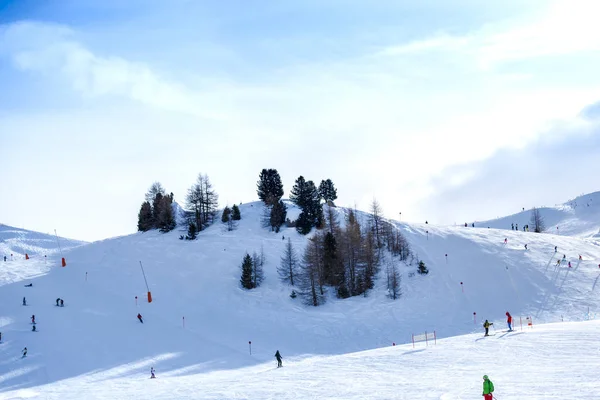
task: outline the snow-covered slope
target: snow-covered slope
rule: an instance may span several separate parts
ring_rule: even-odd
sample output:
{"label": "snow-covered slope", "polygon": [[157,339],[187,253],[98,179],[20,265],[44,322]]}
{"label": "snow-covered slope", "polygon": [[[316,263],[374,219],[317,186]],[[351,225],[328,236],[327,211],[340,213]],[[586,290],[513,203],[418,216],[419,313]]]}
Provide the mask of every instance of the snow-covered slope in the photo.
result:
{"label": "snow-covered slope", "polygon": [[[544,220],[547,232],[560,235],[600,238],[600,192],[593,193],[580,196],[563,204],[552,207],[539,207],[540,213]],[[500,229],[511,229],[511,224],[517,224],[522,231],[524,225],[529,224],[531,228],[531,208],[521,212],[505,217],[493,220],[480,222],[475,223],[477,227],[488,227]]]}
{"label": "snow-covered slope", "polygon": [[[481,228],[448,227],[396,223],[431,270],[428,276],[413,274],[417,266],[403,266],[402,299],[395,301],[387,299],[384,279],[379,279],[367,298],[331,299],[322,307],[308,308],[289,296],[291,289],[278,281],[276,271],[285,243],[281,236],[290,237],[299,250],[308,240],[289,228],[276,235],[261,226],[262,208],[259,203],[241,205],[242,218],[236,231],[227,232],[219,223],[202,232],[196,242],[178,241],[179,231],[169,233],[147,232],[98,242],[66,251],[68,267],[60,268],[58,255],[49,256],[52,267],[46,274],[33,280],[34,287],[23,287],[24,281],[0,286],[0,327],[4,343],[0,345],[0,391],[52,384],[51,389],[36,388],[46,395],[55,390],[68,398],[74,378],[78,384],[107,381],[120,385],[123,380],[147,375],[150,365],[176,381],[185,374],[201,383],[210,378],[236,381],[239,372],[215,372],[259,365],[271,359],[276,349],[298,361],[310,356],[340,354],[409,342],[412,334],[435,330],[440,338],[481,330],[482,317],[502,325],[507,309],[517,318],[531,315],[536,323],[587,319],[599,309],[600,299],[596,285],[599,276],[600,248],[592,239]],[[259,251],[263,245],[266,256],[266,280],[258,290],[246,291],[239,288],[240,266],[244,252]],[[4,271],[41,271],[43,259],[16,259],[3,265]],[[143,264],[154,302],[146,302],[146,288],[139,261]],[[35,313],[39,332],[32,333],[29,317]],[[26,360],[17,358],[25,345],[30,351]],[[65,299],[65,308],[54,306],[57,296]],[[139,311],[145,317],[143,326],[134,318]],[[435,360],[449,367],[457,360]],[[558,266],[555,260],[565,254],[566,262]],[[23,308],[20,300],[26,295],[30,305]],[[236,398],[217,394],[203,398]],[[306,371],[315,364],[307,360]]]}

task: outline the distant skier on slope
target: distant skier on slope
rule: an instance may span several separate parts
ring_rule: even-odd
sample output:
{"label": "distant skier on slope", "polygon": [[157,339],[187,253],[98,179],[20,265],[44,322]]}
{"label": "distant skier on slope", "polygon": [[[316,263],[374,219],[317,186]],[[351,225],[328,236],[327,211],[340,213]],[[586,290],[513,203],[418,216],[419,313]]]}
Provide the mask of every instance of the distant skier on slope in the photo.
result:
{"label": "distant skier on slope", "polygon": [[509,330],[510,331],[512,331],[512,317],[508,311],[506,313],[507,318],[507,322]]}
{"label": "distant skier on slope", "polygon": [[24,285],[24,287],[31,287],[34,285],[31,283],[27,285]]}
{"label": "distant skier on slope", "polygon": [[155,371],[153,367],[151,367],[151,377],[149,378],[154,379],[155,377]]}
{"label": "distant skier on slope", "polygon": [[493,325],[493,323],[488,322],[487,318],[482,326],[485,328],[485,335],[483,336],[489,336],[489,327]]}
{"label": "distant skier on slope", "polygon": [[282,357],[278,349],[275,354],[275,358],[276,358],[278,364],[277,367],[282,367]]}
{"label": "distant skier on slope", "polygon": [[518,231],[518,224],[515,224],[515,230]]}
{"label": "distant skier on slope", "polygon": [[568,264],[568,268],[572,268],[571,263],[569,260]]}
{"label": "distant skier on slope", "polygon": [[557,262],[557,266],[560,266],[561,262],[561,259],[558,259]]}
{"label": "distant skier on slope", "polygon": [[554,251],[556,254],[557,250],[557,246],[554,247]]}
{"label": "distant skier on slope", "polygon": [[582,256],[580,254],[579,256],[579,260],[581,261],[582,260]]}
{"label": "distant skier on slope", "polygon": [[143,321],[142,317],[140,313],[138,313],[137,317],[140,322],[143,323]]}
{"label": "distant skier on slope", "polygon": [[27,305],[26,298],[27,297],[23,297],[22,304],[24,306],[26,306]]}
{"label": "distant skier on slope", "polygon": [[511,230],[514,230],[514,223],[511,223]]}
{"label": "distant skier on slope", "polygon": [[484,375],[483,378],[484,379],[483,386],[483,392],[482,396],[484,397],[484,400],[493,400],[494,385],[487,375]]}
{"label": "distant skier on slope", "polygon": [[25,347],[22,351],[22,358],[25,358],[27,354],[27,347]]}
{"label": "distant skier on slope", "polygon": [[57,298],[56,301],[56,306],[59,306],[60,298]]}
{"label": "distant skier on slope", "polygon": [[35,319],[35,315],[32,315],[31,318],[31,323],[34,324],[36,323]]}
{"label": "distant skier on slope", "polygon": [[504,243],[506,246],[507,242],[507,238],[504,239]]}
{"label": "distant skier on slope", "polygon": [[524,246],[526,251],[527,249],[528,251],[528,246],[526,243]]}
{"label": "distant skier on slope", "polygon": [[62,299],[60,299],[60,307],[64,307],[64,300]]}
{"label": "distant skier on slope", "polygon": [[36,331],[36,327],[35,323],[32,327],[32,331],[35,332]]}
{"label": "distant skier on slope", "polygon": [[566,256],[567,255],[563,254],[563,258],[561,259],[566,260]]}

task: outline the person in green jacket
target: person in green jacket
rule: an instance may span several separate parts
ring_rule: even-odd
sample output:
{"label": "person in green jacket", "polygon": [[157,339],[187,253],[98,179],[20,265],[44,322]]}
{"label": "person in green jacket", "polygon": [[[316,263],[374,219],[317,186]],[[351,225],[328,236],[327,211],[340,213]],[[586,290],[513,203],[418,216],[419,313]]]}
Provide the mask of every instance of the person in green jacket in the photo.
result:
{"label": "person in green jacket", "polygon": [[483,336],[489,336],[489,327],[494,324],[487,321],[489,320],[485,320],[483,326],[485,329],[485,335]]}
{"label": "person in green jacket", "polygon": [[489,380],[488,376],[484,374],[483,378],[484,382],[483,383],[483,392],[482,396],[484,397],[484,400],[493,400],[493,396],[494,386],[491,380]]}

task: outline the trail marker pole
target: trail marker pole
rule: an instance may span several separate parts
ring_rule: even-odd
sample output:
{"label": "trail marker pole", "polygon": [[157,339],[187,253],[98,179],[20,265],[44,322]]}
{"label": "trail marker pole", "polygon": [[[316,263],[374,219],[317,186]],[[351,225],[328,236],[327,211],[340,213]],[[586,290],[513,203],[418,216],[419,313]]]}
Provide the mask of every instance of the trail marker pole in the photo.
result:
{"label": "trail marker pole", "polygon": [[45,255],[44,254],[45,264],[47,264],[47,256]]}
{"label": "trail marker pole", "polygon": [[474,322],[475,325],[476,323],[476,312],[473,312]]}
{"label": "trail marker pole", "polygon": [[54,229],[55,233],[56,240],[58,245],[61,256],[62,267],[66,267],[66,261],[62,252],[62,248],[61,248],[57,234],[56,229]]}
{"label": "trail marker pole", "polygon": [[85,280],[87,283],[88,272],[86,272],[85,275]]}
{"label": "trail marker pole", "polygon": [[152,298],[151,293],[149,289],[149,288],[143,267],[142,263],[143,262],[139,261],[140,265],[143,275],[147,289],[148,295],[148,303],[150,303],[152,302]]}
{"label": "trail marker pole", "polygon": [[447,258],[448,256],[446,252],[445,256],[446,264],[447,264],[448,259]]}
{"label": "trail marker pole", "polygon": [[247,342],[249,343],[249,351],[250,355],[252,355],[251,346],[251,341]]}
{"label": "trail marker pole", "polygon": [[183,321],[183,328],[185,328],[185,318],[183,315],[182,319]]}
{"label": "trail marker pole", "polygon": [[135,296],[135,302],[137,308],[138,302],[138,296]]}
{"label": "trail marker pole", "polygon": [[428,233],[429,234],[428,230],[426,230],[427,238],[428,241],[428,235],[429,237]]}
{"label": "trail marker pole", "polygon": [[464,291],[463,282],[460,282],[462,293],[464,293]]}

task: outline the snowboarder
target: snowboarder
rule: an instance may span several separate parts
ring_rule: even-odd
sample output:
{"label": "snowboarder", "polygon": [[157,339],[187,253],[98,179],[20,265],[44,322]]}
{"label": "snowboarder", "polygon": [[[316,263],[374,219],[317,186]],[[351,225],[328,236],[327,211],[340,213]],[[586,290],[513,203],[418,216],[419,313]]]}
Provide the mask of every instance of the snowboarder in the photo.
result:
{"label": "snowboarder", "polygon": [[59,306],[60,298],[57,298],[56,301],[56,306]]}
{"label": "snowboarder", "polygon": [[275,358],[277,359],[277,364],[278,362],[277,368],[282,367],[282,357],[278,350],[277,350],[275,354]]}
{"label": "snowboarder", "polygon": [[27,354],[27,348],[25,347],[22,351],[22,358],[25,358]]}
{"label": "snowboarder", "polygon": [[527,244],[524,245],[525,249],[526,251],[528,249],[527,245],[528,246]]}
{"label": "snowboarder", "polygon": [[143,323],[142,317],[141,314],[138,313],[137,317],[140,322]]}
{"label": "snowboarder", "polygon": [[32,323],[31,321],[32,325],[33,324],[37,323],[35,321],[35,315],[32,315],[31,318]]}
{"label": "snowboarder", "polygon": [[509,332],[513,330],[512,327],[512,317],[508,311],[506,312],[508,328]]}
{"label": "snowboarder", "polygon": [[27,285],[24,285],[24,287],[31,287],[34,285],[31,283]]}
{"label": "snowboarder", "polygon": [[484,400],[493,400],[494,385],[493,384],[486,374],[483,377],[484,380],[483,385],[483,392],[482,396],[484,397]]}
{"label": "snowboarder", "polygon": [[155,371],[153,367],[151,367],[151,377],[149,378],[154,379],[155,377]]}
{"label": "snowboarder", "polygon": [[62,299],[60,299],[60,307],[64,307],[64,300]]}
{"label": "snowboarder", "polygon": [[23,306],[26,306],[27,305],[26,301],[26,297],[23,297],[23,301],[22,302]]}
{"label": "snowboarder", "polygon": [[36,330],[36,325],[34,324],[32,328],[32,331],[35,332]]}
{"label": "snowboarder", "polygon": [[489,336],[489,327],[494,324],[487,321],[489,320],[486,319],[483,325],[483,326],[485,329],[485,335],[483,336]]}

